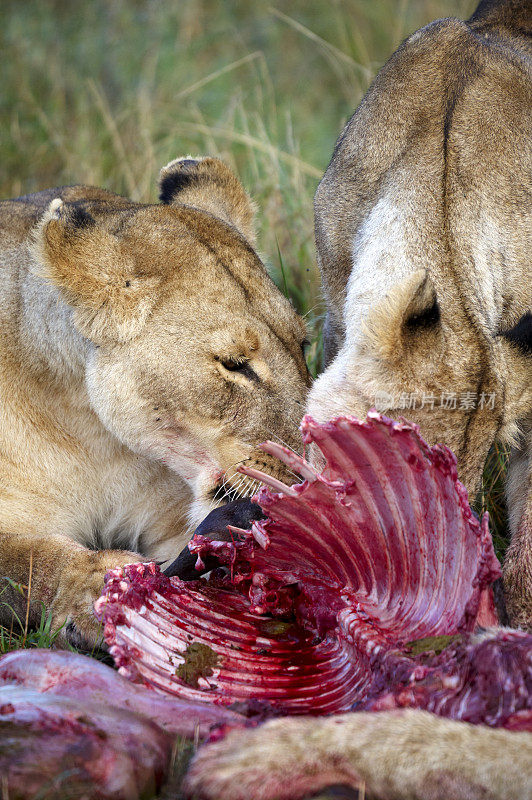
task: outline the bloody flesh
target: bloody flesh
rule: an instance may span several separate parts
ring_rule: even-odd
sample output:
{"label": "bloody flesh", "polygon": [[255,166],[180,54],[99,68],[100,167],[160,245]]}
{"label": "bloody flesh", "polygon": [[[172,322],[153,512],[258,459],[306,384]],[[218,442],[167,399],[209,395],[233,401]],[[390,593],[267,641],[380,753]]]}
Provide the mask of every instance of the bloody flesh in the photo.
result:
{"label": "bloody flesh", "polygon": [[192,738],[206,735],[214,724],[238,724],[238,716],[228,709],[216,707],[211,704],[185,702],[177,698],[164,697],[142,686],[131,684],[110,667],[96,660],[71,652],[44,649],[15,650],[0,658],[0,709],[8,692],[15,688],[34,691],[48,697],[57,696],[78,703],[84,710],[95,705],[119,709],[141,717],[155,720],[158,727],[171,734]]}
{"label": "bloody flesh", "polygon": [[88,800],[131,800],[142,797],[150,797],[166,778],[177,735],[192,738],[204,738],[214,724],[243,725],[242,717],[228,709],[205,703],[196,703],[162,695],[147,688],[132,684],[110,667],[77,653],[43,649],[16,650],[0,658],[0,771],[4,796],[19,800],[56,800],[60,798],[84,798]]}
{"label": "bloody flesh", "polygon": [[[458,482],[454,455],[445,446],[428,447],[413,424],[393,421],[371,411],[364,422],[345,416],[321,425],[306,417],[302,423],[303,441],[318,445],[327,463],[322,473],[282,446],[270,443],[264,447],[301,475],[302,483],[289,487],[251,470],[267,484],[257,498],[268,519],[254,523],[250,532],[234,530],[234,542],[216,542],[196,536],[189,548],[198,555],[198,566],[206,555],[215,555],[229,570],[228,576],[185,583],[162,575],[154,564],[137,564],[110,572],[96,610],[105,623],[105,638],[122,674],[182,698],[226,704],[257,699],[284,713],[330,713],[365,707],[387,693],[387,703],[427,706],[428,691],[405,696],[404,687],[440,681],[442,689],[456,695],[464,665],[473,659],[481,643],[469,637],[480,617],[483,624],[496,622],[489,586],[501,572],[493,551],[486,515],[480,523],[470,509],[464,487]],[[421,638],[462,634],[464,653],[434,664],[408,651],[408,643]],[[475,703],[477,719],[503,725],[512,715],[529,707],[530,685],[523,679],[526,690],[496,714],[489,699]],[[467,719],[467,702],[442,703],[434,711]],[[530,637],[516,633],[510,645],[523,656],[530,653]],[[494,657],[492,679],[498,682],[511,680]],[[492,637],[494,649],[506,647],[498,634]],[[211,654],[197,665],[196,653]]]}

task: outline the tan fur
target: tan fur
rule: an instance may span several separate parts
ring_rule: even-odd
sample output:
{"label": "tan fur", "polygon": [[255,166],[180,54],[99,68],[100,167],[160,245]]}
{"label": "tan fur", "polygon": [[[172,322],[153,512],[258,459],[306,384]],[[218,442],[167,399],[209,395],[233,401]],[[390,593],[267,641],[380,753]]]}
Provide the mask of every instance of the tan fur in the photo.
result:
{"label": "tan fur", "polygon": [[90,603],[100,594],[106,569],[141,558],[173,561],[187,541],[192,530],[223,497],[222,483],[248,495],[253,485],[236,472],[242,462],[290,480],[277,462],[257,449],[259,442],[277,436],[295,448],[299,443],[298,425],[309,380],[301,346],[305,333],[303,322],[273,284],[249,242],[253,235],[253,208],[242,186],[226,166],[214,159],[187,159],[170,163],[161,173],[162,205],[141,205],[102,190],[79,186],[48,191],[0,204],[0,323],[3,331],[0,352],[0,573],[27,585],[30,559],[33,553],[32,599],[34,616],[40,616],[40,601],[53,611],[53,625],[67,623],[70,638],[95,639]]}
{"label": "tan fur", "polygon": [[[532,626],[532,470],[530,463],[532,412],[532,356],[503,335],[532,309],[531,141],[532,133],[532,5],[525,0],[485,0],[467,23],[454,19],[438,20],[410,36],[384,67],[340,137],[315,199],[316,237],[328,314],[325,333],[327,370],[313,385],[307,410],[321,421],[343,411],[362,416],[377,399],[389,396],[385,412],[394,417],[402,415],[418,423],[429,443],[444,442],[457,453],[460,476],[472,496],[478,490],[487,453],[495,439],[513,444],[509,483],[509,504],[512,539],[504,570],[511,623]],[[437,301],[440,319],[423,325],[414,321]],[[442,397],[455,393],[456,409],[442,407]],[[408,407],[412,393],[418,401],[415,410]],[[475,408],[468,408],[467,395],[475,397]]]}
{"label": "tan fur", "polygon": [[375,713],[351,713],[322,718],[286,718],[270,721],[255,729],[234,730],[219,742],[205,745],[194,758],[186,780],[186,796],[198,800],[299,800],[332,785],[345,785],[363,791],[365,797],[381,800],[523,800],[532,799],[532,734],[511,732],[444,719],[422,711],[401,710]]}

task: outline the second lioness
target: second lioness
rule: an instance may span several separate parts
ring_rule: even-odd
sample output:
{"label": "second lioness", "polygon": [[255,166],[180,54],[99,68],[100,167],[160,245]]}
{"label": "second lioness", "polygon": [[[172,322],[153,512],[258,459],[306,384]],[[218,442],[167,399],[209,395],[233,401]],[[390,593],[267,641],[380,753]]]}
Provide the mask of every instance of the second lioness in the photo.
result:
{"label": "second lioness", "polygon": [[443,442],[456,452],[460,477],[472,495],[478,490],[488,450],[495,440],[513,445],[509,463],[507,494],[512,539],[503,568],[511,624],[532,627],[532,203],[532,5],[529,0],[483,0],[467,23],[456,19],[437,20],[409,37],[386,63],[340,137],[315,197],[317,247],[328,313],[324,332],[326,370],[314,385],[307,408],[320,421],[345,411],[361,417],[376,402],[391,417],[403,415],[418,423],[429,443]]}
{"label": "second lioness", "polygon": [[78,186],[43,192],[0,204],[0,319],[3,333],[0,351],[0,391],[2,414],[0,449],[0,573],[26,585],[32,562],[31,605],[40,614],[41,600],[53,613],[53,625],[65,624],[70,640],[94,639],[92,601],[100,592],[108,567],[145,557],[162,561],[175,558],[194,528],[215,504],[251,490],[236,469],[243,462],[282,477],[281,466],[256,448],[260,442],[274,435],[297,447],[297,428],[309,379],[302,350],[304,323],[273,284],[254,250],[253,207],[240,183],[226,166],[214,159],[174,161],[160,173],[161,205],[142,205],[100,189]]}

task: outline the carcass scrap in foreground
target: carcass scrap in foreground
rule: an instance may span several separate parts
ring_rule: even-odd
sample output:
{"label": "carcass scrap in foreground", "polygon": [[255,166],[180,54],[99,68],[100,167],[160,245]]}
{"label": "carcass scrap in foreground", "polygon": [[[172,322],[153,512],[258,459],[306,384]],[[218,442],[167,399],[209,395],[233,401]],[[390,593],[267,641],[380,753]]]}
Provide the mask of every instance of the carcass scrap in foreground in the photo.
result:
{"label": "carcass scrap in foreground", "polygon": [[165,697],[145,687],[133,685],[111,668],[91,658],[70,652],[37,649],[15,651],[0,658],[0,756],[1,796],[13,800],[133,800],[152,797],[167,776],[176,736],[204,738],[214,724],[238,725],[242,717],[226,708]]}

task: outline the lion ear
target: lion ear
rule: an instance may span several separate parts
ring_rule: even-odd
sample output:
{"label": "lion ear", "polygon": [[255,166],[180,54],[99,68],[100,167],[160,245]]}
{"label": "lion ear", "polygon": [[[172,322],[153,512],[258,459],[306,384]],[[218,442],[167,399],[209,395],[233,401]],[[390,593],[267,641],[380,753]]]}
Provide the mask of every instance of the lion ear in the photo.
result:
{"label": "lion ear", "polygon": [[412,337],[422,331],[426,336],[439,330],[440,312],[434,285],[427,271],[423,269],[413,273],[394,285],[380,303],[373,308],[363,323],[367,344],[381,360],[389,363],[402,360],[412,343]]}
{"label": "lion ear", "polygon": [[156,300],[158,287],[162,279],[159,275],[136,275],[135,265],[121,249],[119,240],[105,229],[81,203],[65,203],[57,197],[51,203],[36,228],[33,237],[34,271],[59,289],[64,298],[74,310],[74,322],[79,331],[87,338],[99,344],[114,341],[124,342],[134,337],[139,332]]}
{"label": "lion ear", "polygon": [[234,173],[220,160],[208,157],[185,157],[174,160],[161,169],[159,181],[159,198],[163,204],[180,204],[189,205],[210,213],[235,227],[254,246],[256,239],[254,220],[255,216],[255,205]]}

